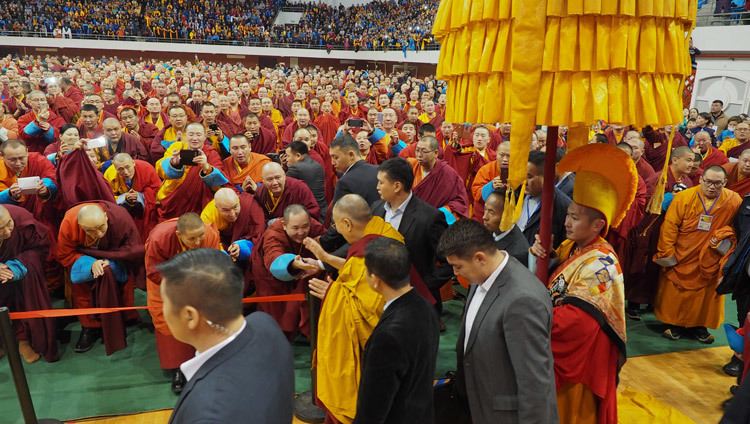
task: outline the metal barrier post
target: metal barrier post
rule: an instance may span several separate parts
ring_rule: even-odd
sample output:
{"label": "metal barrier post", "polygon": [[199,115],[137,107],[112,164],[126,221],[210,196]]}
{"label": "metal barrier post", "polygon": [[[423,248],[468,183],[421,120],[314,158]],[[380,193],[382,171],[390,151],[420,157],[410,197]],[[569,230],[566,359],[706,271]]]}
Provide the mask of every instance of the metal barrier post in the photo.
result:
{"label": "metal barrier post", "polygon": [[[311,370],[311,390],[300,394],[295,400],[294,411],[294,416],[301,421],[307,423],[323,423],[325,419],[326,413],[316,405],[315,401],[316,397],[316,375],[315,370]],[[317,338],[318,322],[321,303],[320,299],[311,295],[308,291],[307,295],[310,311],[309,310],[310,331],[310,354],[312,360],[317,344]]]}
{"label": "metal barrier post", "polygon": [[32,400],[17,345],[10,318],[10,313],[7,307],[0,307],[0,331],[4,345],[6,350],[11,372],[25,424],[52,424],[57,423],[62,424],[61,420],[47,419],[37,420]]}

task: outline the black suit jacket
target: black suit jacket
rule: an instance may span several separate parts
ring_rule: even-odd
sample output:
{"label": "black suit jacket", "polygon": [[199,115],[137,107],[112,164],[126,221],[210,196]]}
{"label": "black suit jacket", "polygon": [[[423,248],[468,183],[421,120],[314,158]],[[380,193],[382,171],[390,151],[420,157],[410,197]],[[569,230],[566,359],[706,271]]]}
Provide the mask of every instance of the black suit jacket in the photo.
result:
{"label": "black suit jacket", "polygon": [[[413,195],[405,209],[398,230],[404,237],[406,246],[412,263],[437,302],[440,306],[440,289],[453,275],[452,268],[444,261],[437,257],[437,245],[443,232],[447,227],[444,214],[434,207]],[[385,201],[380,200],[372,204],[372,212],[374,216],[385,217]]]}
{"label": "black suit jacket", "polygon": [[335,187],[333,199],[331,205],[335,205],[338,199],[347,194],[355,193],[361,195],[370,206],[376,201],[380,199],[377,189],[377,178],[378,166],[367,163],[365,160],[359,160],[353,164],[349,170],[339,179]]}
{"label": "black suit jacket", "polygon": [[247,422],[273,424],[292,423],[295,390],[294,383],[294,366],[290,346],[275,320],[262,311],[247,315],[245,328],[237,337],[204,363],[184,387],[170,418],[169,424],[198,423],[236,423]]}
{"label": "black suit jacket", "polygon": [[[565,223],[565,219],[567,215],[567,208],[571,202],[570,198],[557,188],[555,188],[551,231],[554,236],[553,244],[555,248],[566,239]],[[539,233],[541,216],[541,208],[538,208],[532,215],[528,221],[523,233],[529,245],[533,245],[535,241],[535,235]]]}
{"label": "black suit jacket", "polygon": [[355,424],[382,423],[397,424],[432,423],[434,414],[433,401],[433,381],[439,342],[439,327],[437,315],[429,302],[413,289],[392,302],[384,312],[379,322],[366,343],[363,355],[363,365],[357,400],[357,414],[354,420]]}
{"label": "black suit jacket", "polygon": [[287,176],[295,178],[305,182],[308,186],[321,210],[320,214],[321,218],[325,217],[327,210],[327,203],[325,197],[325,174],[322,166],[308,155],[303,160],[289,167],[286,173]]}
{"label": "black suit jacket", "polygon": [[506,251],[511,256],[515,258],[525,266],[528,266],[528,257],[530,245],[519,228],[514,225],[508,234],[501,239],[496,241],[495,243],[498,249]]}

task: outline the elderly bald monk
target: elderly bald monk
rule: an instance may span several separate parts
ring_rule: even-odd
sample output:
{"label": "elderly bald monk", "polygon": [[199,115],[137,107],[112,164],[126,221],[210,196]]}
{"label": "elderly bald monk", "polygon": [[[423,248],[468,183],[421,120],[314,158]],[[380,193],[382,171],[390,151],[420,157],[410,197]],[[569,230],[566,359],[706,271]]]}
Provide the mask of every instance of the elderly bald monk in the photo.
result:
{"label": "elderly bald monk", "polygon": [[253,287],[249,261],[254,245],[258,243],[266,227],[264,214],[263,210],[250,194],[244,193],[239,195],[233,190],[229,188],[221,188],[216,193],[213,200],[204,208],[201,214],[201,219],[205,222],[213,224],[219,230],[222,248],[234,259],[245,275],[245,294],[251,293]]}
{"label": "elderly bald monk", "polygon": [[483,214],[485,200],[492,191],[506,187],[508,181],[503,181],[501,177],[501,169],[507,169],[509,165],[510,153],[510,141],[504,141],[499,144],[496,150],[496,159],[486,164],[480,168],[470,188],[474,200],[473,207],[472,218],[481,222]]}
{"label": "elderly bald monk", "polygon": [[[186,125],[186,141],[175,142],[169,146],[164,155],[156,164],[157,173],[164,181],[157,195],[157,199],[160,203],[159,212],[160,221],[177,217],[187,212],[194,212],[199,213],[212,198],[215,190],[229,182],[223,173],[221,160],[219,154],[210,146],[205,144],[206,136],[205,129],[202,124],[197,122]],[[181,161],[181,156],[184,151],[198,155],[191,160],[192,165],[187,165]]]}
{"label": "elderly bald monk", "polygon": [[[0,203],[20,206],[28,210],[37,217],[41,217],[49,201],[53,199],[57,193],[57,182],[54,165],[45,157],[38,153],[30,152],[23,141],[15,139],[8,139],[0,145],[3,162],[0,166]],[[30,177],[40,177],[35,192],[23,194],[18,182],[19,178],[27,178]]]}
{"label": "elderly bald monk", "polygon": [[255,198],[264,210],[266,221],[268,223],[272,220],[282,217],[284,209],[291,204],[300,204],[307,208],[313,218],[320,221],[320,209],[310,188],[303,182],[291,177],[286,177],[285,173],[281,165],[275,162],[270,162],[262,167],[262,184],[259,188],[254,182],[249,188],[255,193]]}
{"label": "elderly bald monk", "polygon": [[101,164],[102,171],[106,171],[111,164],[110,159],[118,153],[127,153],[134,159],[145,161],[150,159],[149,153],[137,137],[123,132],[120,122],[114,118],[108,118],[103,121],[102,126],[107,145],[103,147],[94,149]]}
{"label": "elderly bald monk", "polygon": [[714,338],[705,327],[716,328],[724,321],[724,299],[715,292],[719,277],[720,263],[724,254],[719,250],[721,241],[735,236],[731,225],[742,201],[738,194],[725,188],[727,172],[720,166],[712,165],[705,169],[698,186],[677,193],[668,208],[661,228],[658,245],[658,251],[653,260],[663,267],[654,306],[655,316],[670,327],[662,333],[665,338],[676,340],[687,334],[704,343],[712,343]]}
{"label": "elderly bald monk", "polygon": [[644,181],[651,177],[655,172],[654,168],[649,164],[643,156],[645,149],[645,142],[640,137],[639,133],[636,131],[629,131],[626,135],[624,142],[630,146],[632,151],[631,157],[635,162],[637,171],[639,175]]}
{"label": "elderly bald monk", "polygon": [[133,219],[137,227],[142,240],[146,240],[151,229],[157,224],[158,220],[156,197],[162,182],[153,166],[144,160],[135,160],[127,153],[117,153],[112,160],[112,164],[104,173],[104,177],[111,187],[117,204],[126,209]]}
{"label": "elderly bald monk", "polygon": [[[293,204],[284,208],[284,217],[271,224],[262,236],[252,254],[253,276],[257,294],[261,296],[281,295],[307,292],[309,278],[322,271],[317,266],[314,254],[302,244],[307,237],[317,238],[325,232],[323,225],[312,218],[306,208],[298,204]],[[309,302],[271,302],[258,304],[258,310],[270,314],[277,322],[290,341],[300,332],[309,338]]]}
{"label": "elderly bald monk", "polygon": [[[59,229],[57,249],[57,259],[67,269],[72,285],[73,306],[77,308],[133,306],[134,286],[144,287],[145,278],[143,265],[144,247],[132,218],[124,208],[108,201],[99,201],[79,204],[69,209],[65,214]],[[137,315],[116,312],[99,315],[82,315],[78,317],[83,329],[74,350],[78,353],[90,350],[99,337],[103,336],[107,356],[126,346],[124,319],[137,320]]]}
{"label": "elderly bald monk", "polygon": [[722,165],[727,174],[727,179],[726,188],[735,192],[741,197],[743,197],[750,193],[750,149],[746,149],[740,154],[737,162],[732,162]]}
{"label": "elderly bald monk", "polygon": [[[47,288],[47,282],[44,272],[44,262],[49,258],[52,235],[47,227],[40,223],[27,209],[9,205],[4,207],[0,205],[0,306],[8,307],[11,312],[16,312],[51,309],[51,303]],[[13,329],[20,353],[29,364],[36,361],[44,354],[47,361],[52,362],[59,359],[56,341],[54,319],[13,320]],[[6,354],[0,346],[0,358]]]}
{"label": "elderly bald monk", "polygon": [[309,237],[304,240],[304,246],[320,260],[339,270],[338,278],[334,281],[314,278],[310,280],[311,294],[324,300],[320,314],[318,341],[315,368],[317,379],[317,389],[318,403],[328,412],[327,422],[351,423],[356,413],[357,394],[364,346],[379,320],[385,303],[382,297],[370,288],[366,280],[366,271],[364,263],[364,249],[369,242],[382,236],[404,241],[403,236],[382,218],[373,216],[366,200],[358,194],[346,194],[334,204],[332,214],[336,229],[350,245],[346,258],[340,258],[328,253],[313,239]]}
{"label": "elderly bald monk", "polygon": [[451,224],[461,217],[469,217],[469,204],[464,181],[452,167],[445,161],[438,158],[439,142],[434,136],[424,136],[417,142],[416,157],[407,159],[412,166],[414,173],[414,180],[413,193],[422,200],[441,211],[446,217],[446,221]]}
{"label": "elderly bald monk", "polygon": [[263,154],[253,152],[252,146],[247,137],[243,134],[236,134],[229,139],[229,144],[228,148],[230,156],[223,160],[223,168],[229,180],[239,192],[246,192],[251,180],[255,182],[260,181],[262,177],[261,170],[263,166],[271,161],[269,157]]}
{"label": "elderly bald monk", "polygon": [[737,124],[734,131],[735,138],[731,139],[725,139],[719,148],[723,152],[725,153],[728,158],[739,158],[741,153],[750,148],[750,122],[745,121]]}
{"label": "elderly bald monk", "polygon": [[692,150],[696,153],[700,153],[703,159],[700,168],[704,170],[713,165],[722,165],[729,162],[729,161],[724,152],[716,148],[711,145],[711,135],[705,131],[701,131],[696,133],[693,139],[694,145]]}
{"label": "elderly bald monk", "polygon": [[197,214],[189,212],[176,219],[171,219],[159,224],[153,229],[145,247],[146,253],[145,261],[147,281],[147,301],[155,330],[156,344],[161,367],[172,372],[172,391],[179,394],[186,383],[185,377],[178,368],[181,364],[195,356],[195,349],[191,346],[176,340],[173,336],[164,318],[162,307],[163,302],[160,294],[161,276],[156,266],[185,251],[198,248],[209,248],[220,249],[220,238],[217,230],[211,223],[204,223]]}

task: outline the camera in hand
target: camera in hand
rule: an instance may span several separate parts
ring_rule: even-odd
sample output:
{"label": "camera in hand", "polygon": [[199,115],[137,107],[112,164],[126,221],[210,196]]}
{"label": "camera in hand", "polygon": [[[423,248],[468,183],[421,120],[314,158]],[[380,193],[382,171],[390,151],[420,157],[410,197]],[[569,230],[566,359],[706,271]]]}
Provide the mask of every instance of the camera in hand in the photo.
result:
{"label": "camera in hand", "polygon": [[281,163],[279,153],[267,153],[266,156],[270,158],[272,162]]}
{"label": "camera in hand", "polygon": [[180,167],[185,166],[194,166],[195,164],[193,161],[193,159],[201,155],[199,150],[180,150],[179,156],[180,158],[179,165]]}
{"label": "camera in hand", "polygon": [[348,119],[347,121],[347,125],[350,127],[363,127],[364,121],[365,120],[359,119]]}
{"label": "camera in hand", "polygon": [[209,127],[210,130],[213,131],[218,131],[219,129],[218,124],[210,124]]}
{"label": "camera in hand", "polygon": [[139,89],[141,88],[141,81],[134,81],[133,86],[134,84],[134,88]]}

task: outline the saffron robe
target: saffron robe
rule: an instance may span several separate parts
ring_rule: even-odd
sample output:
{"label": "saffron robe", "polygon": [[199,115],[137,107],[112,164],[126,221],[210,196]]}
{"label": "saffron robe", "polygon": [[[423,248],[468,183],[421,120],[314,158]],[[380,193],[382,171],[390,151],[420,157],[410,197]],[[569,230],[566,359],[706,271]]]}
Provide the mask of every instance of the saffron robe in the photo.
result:
{"label": "saffron robe", "polygon": [[272,161],[267,156],[253,152],[251,151],[247,162],[243,168],[230,156],[223,160],[223,168],[231,184],[240,192],[242,191],[241,187],[247,177],[249,177],[255,182],[261,182],[262,178],[262,167]]}
{"label": "saffron robe", "polygon": [[[184,362],[195,356],[195,349],[191,346],[176,340],[173,336],[164,318],[162,307],[163,303],[160,293],[161,276],[155,267],[187,249],[183,246],[176,233],[177,225],[177,218],[160,223],[153,229],[145,246],[145,262],[147,282],[147,302],[154,326],[160,363],[163,369],[176,369]],[[220,249],[219,233],[212,224],[205,224],[205,236],[199,247]]]}
{"label": "saffron robe", "polygon": [[[111,202],[100,201],[93,203],[80,203],[67,211],[60,226],[57,248],[57,259],[71,274],[74,308],[106,307],[124,307],[133,306],[134,287],[145,288],[145,271],[143,261],[145,251],[136,227],[130,215],[121,207]],[[108,356],[126,346],[125,329],[125,319],[137,321],[138,314],[133,311],[129,313],[117,312],[100,315],[99,319],[92,315],[80,315],[79,319],[83,327],[94,328],[101,327],[106,351]],[[108,220],[108,228],[106,234],[98,240],[91,240],[78,224],[77,214],[82,207],[89,204],[98,205],[106,213]],[[104,275],[91,280],[91,264],[98,259],[106,259],[110,261],[110,266],[104,267]]]}
{"label": "saffron robe", "polygon": [[500,176],[500,171],[497,160],[493,160],[480,168],[471,186],[471,193],[473,198],[472,219],[482,222],[484,207],[484,200],[482,194],[484,187],[492,182],[495,178]]}
{"label": "saffron robe", "polygon": [[[704,200],[700,185],[676,194],[667,211],[661,228],[657,252],[654,259],[675,257],[678,265],[662,269],[654,310],[655,316],[661,321],[671,325],[686,327],[694,327],[699,326],[717,328],[724,319],[724,298],[714,292],[720,277],[717,268],[710,272],[705,269],[708,262],[717,263],[723,258],[709,244],[710,239],[725,226],[731,226],[742,200],[735,192],[724,188],[714,201]],[[709,232],[698,230],[699,217],[705,214],[712,216]]]}
{"label": "saffron robe", "polygon": [[272,219],[281,218],[286,207],[293,204],[299,204],[305,207],[310,214],[313,220],[320,221],[320,209],[309,187],[303,181],[290,177],[286,177],[284,190],[278,199],[274,199],[273,196],[265,185],[260,186],[255,194],[255,198],[264,210],[266,222]]}
{"label": "saffron robe", "polygon": [[[110,185],[117,204],[126,209],[133,219],[137,227],[142,240],[146,240],[151,230],[158,222],[156,195],[162,183],[155,170],[149,163],[141,160],[135,160],[135,172],[133,178],[127,181],[118,174],[113,165],[104,172],[104,177]],[[133,204],[129,204],[125,199],[125,195],[132,189],[139,193],[138,200]]]}
{"label": "saffron robe", "polygon": [[480,154],[473,146],[466,146],[459,150],[454,149],[450,144],[445,149],[444,157],[446,162],[455,169],[464,182],[464,190],[467,192],[469,205],[473,204],[474,198],[470,189],[477,174],[481,168],[492,160],[492,158],[496,158],[496,152],[488,147],[485,150],[484,155]]}

